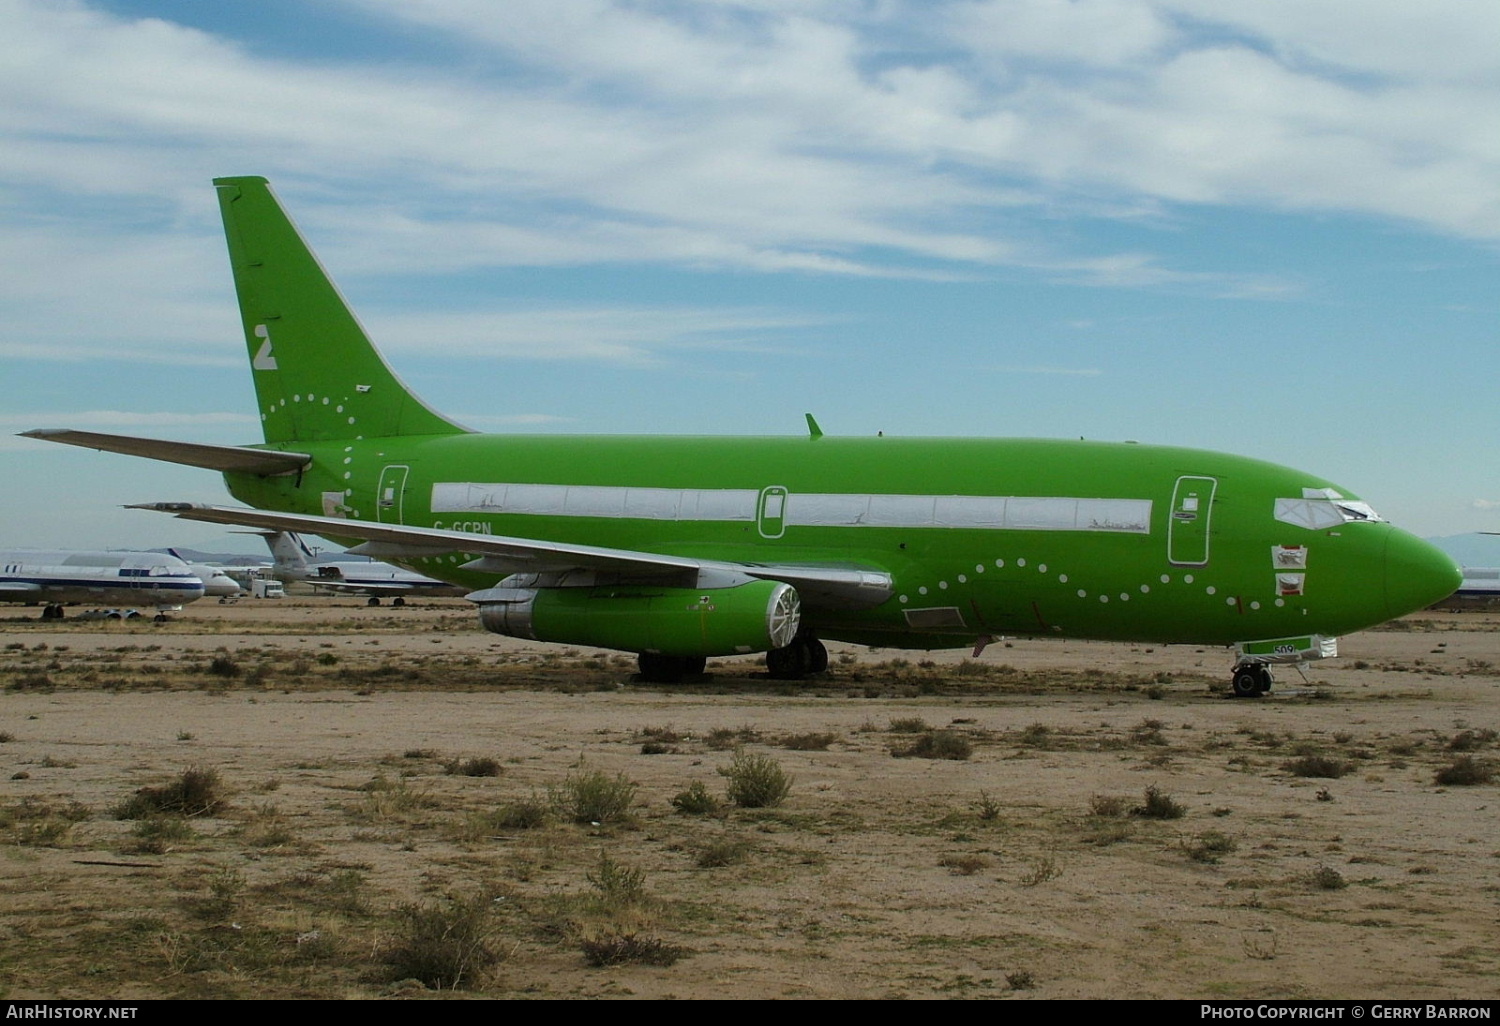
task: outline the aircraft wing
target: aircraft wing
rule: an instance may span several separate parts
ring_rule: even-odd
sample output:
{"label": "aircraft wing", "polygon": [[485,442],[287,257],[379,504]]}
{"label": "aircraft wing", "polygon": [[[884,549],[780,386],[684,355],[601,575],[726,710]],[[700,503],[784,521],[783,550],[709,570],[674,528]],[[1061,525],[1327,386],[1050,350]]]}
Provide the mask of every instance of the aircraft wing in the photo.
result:
{"label": "aircraft wing", "polygon": [[459,553],[477,557],[460,568],[505,575],[516,573],[558,573],[575,570],[590,570],[655,577],[679,586],[694,587],[702,570],[735,572],[762,579],[782,581],[797,587],[805,604],[840,609],[871,608],[889,599],[893,589],[889,573],[857,567],[736,563],[619,549],[327,517],[200,504],[167,502],[139,504],[128,507],[170,513],[184,519],[273,530],[303,532],[337,538],[359,538],[366,542],[355,549],[365,554],[422,557]]}
{"label": "aircraft wing", "polygon": [[367,584],[342,580],[337,578],[326,578],[311,576],[299,582],[320,589],[327,589],[331,591],[360,593],[370,595],[400,595],[410,592],[414,586],[400,583]]}
{"label": "aircraft wing", "polygon": [[356,591],[372,595],[383,594],[396,595],[412,591],[417,586],[397,583],[367,584],[363,583],[342,581],[334,582],[324,579],[310,579],[306,583],[321,587],[325,587],[341,590]]}

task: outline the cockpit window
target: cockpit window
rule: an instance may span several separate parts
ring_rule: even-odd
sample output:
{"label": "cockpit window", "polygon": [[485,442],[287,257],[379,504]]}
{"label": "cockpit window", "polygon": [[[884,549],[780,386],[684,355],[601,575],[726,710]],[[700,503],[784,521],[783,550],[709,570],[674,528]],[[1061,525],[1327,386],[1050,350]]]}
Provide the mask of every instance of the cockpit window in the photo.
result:
{"label": "cockpit window", "polygon": [[1383,520],[1370,505],[1362,501],[1345,498],[1332,488],[1304,488],[1302,498],[1281,498],[1275,500],[1273,517],[1278,521],[1313,530],[1321,530],[1352,522],[1379,522]]}

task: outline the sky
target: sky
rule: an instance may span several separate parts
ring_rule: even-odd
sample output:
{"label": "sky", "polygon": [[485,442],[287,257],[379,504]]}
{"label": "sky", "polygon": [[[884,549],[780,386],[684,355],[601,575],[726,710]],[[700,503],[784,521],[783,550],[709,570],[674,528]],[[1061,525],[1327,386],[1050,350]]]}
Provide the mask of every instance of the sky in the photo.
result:
{"label": "sky", "polygon": [[1085,437],[1201,447],[1271,460],[1338,481],[1399,525],[1427,537],[1500,529],[1500,59],[1500,5],[1460,0],[1258,0],[562,0],[0,0],[0,546],[256,548],[258,541],[120,506],[154,500],[227,501],[217,474],[15,438],[30,427],[64,427],[229,444],[260,440],[212,177],[266,175],[398,373],[432,406],[481,431],[802,435],[810,411],[829,435]]}

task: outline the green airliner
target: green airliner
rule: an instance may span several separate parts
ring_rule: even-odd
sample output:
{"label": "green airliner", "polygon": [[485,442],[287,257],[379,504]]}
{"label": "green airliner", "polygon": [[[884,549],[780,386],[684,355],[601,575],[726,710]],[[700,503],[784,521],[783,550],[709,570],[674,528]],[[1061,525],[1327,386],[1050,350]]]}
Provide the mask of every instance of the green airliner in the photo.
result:
{"label": "green airliner", "polygon": [[922,439],[825,437],[809,414],[807,435],[780,437],[511,436],[472,433],[426,407],[389,369],[262,177],[216,179],[265,441],[241,447],[192,444],[59,429],[27,432],[34,437],[216,469],[246,508],[164,503],[142,506],[201,521],[316,534],[470,589],[485,628],[516,637],[637,652],[643,678],[667,682],[702,672],[707,657],[764,652],[772,677],[794,680],[827,668],[826,639],[887,647],[976,649],[1003,634],[1236,646],[1232,690],[1247,697],[1270,689],[1269,665],[1334,655],[1337,637],[1435,603],[1458,588],[1461,571],[1445,553],[1386,522],[1349,491],[1303,471],[1220,453],[1148,445],[1023,439]]}

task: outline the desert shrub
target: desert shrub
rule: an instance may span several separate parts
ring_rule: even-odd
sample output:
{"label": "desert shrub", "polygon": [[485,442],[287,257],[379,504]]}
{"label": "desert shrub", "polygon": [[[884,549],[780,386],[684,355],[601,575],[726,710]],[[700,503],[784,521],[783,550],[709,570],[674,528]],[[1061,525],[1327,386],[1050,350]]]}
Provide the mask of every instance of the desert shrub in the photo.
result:
{"label": "desert shrub", "polygon": [[609,854],[603,853],[596,870],[586,873],[586,879],[597,892],[602,902],[607,906],[617,908],[622,906],[637,905],[645,900],[645,875],[644,871],[616,861]]}
{"label": "desert shrub", "polygon": [[499,961],[501,956],[493,944],[491,918],[494,895],[481,891],[465,898],[453,898],[442,904],[401,906],[396,912],[397,924],[395,935],[384,948],[383,955],[392,979],[416,979],[435,989],[456,989],[474,985],[485,970]]}
{"label": "desert shrub", "polygon": [[1477,731],[1473,730],[1463,730],[1450,739],[1447,746],[1448,750],[1458,752],[1468,752],[1477,750],[1494,741],[1496,737],[1496,731],[1486,729]]}
{"label": "desert shrub", "polygon": [[1090,815],[1100,818],[1116,818],[1123,817],[1130,809],[1128,799],[1119,796],[1095,795],[1090,798]]}
{"label": "desert shrub", "polygon": [[16,843],[23,846],[42,847],[63,847],[75,823],[67,819],[53,814],[49,810],[47,814],[23,818],[14,822],[13,837]]}
{"label": "desert shrub", "polygon": [[637,933],[609,930],[600,934],[581,938],[580,946],[587,964],[594,967],[606,967],[627,964],[640,964],[656,966],[669,966],[675,964],[685,952],[681,948],[668,944],[659,937]]}
{"label": "desert shrub", "polygon": [[1023,886],[1032,887],[1053,879],[1061,874],[1061,869],[1056,860],[1050,857],[1043,857],[1036,860],[1031,869],[1020,878],[1020,882]]}
{"label": "desert shrub", "polygon": [[225,924],[233,921],[242,910],[242,901],[246,885],[243,874],[232,866],[220,865],[207,882],[208,894],[184,898],[184,906],[196,917],[206,921]]}
{"label": "desert shrub", "polygon": [[1035,980],[1033,974],[1028,971],[1017,971],[1006,974],[1007,985],[1013,990],[1029,990],[1035,988]]}
{"label": "desert shrub", "polygon": [[960,761],[966,760],[972,755],[973,749],[972,743],[964,736],[953,731],[937,730],[923,733],[917,736],[910,745],[894,750],[892,754],[899,758],[917,758],[942,759]]}
{"label": "desert shrub", "polygon": [[548,808],[546,803],[534,797],[529,799],[522,799],[505,804],[493,814],[493,821],[496,826],[507,829],[535,829],[544,825],[548,817]]}
{"label": "desert shrub", "polygon": [[1029,725],[1021,731],[1017,742],[1025,747],[1046,748],[1052,740],[1052,728],[1048,725],[1040,722],[1036,722]]}
{"label": "desert shrub", "polygon": [[1354,768],[1350,762],[1323,755],[1311,754],[1284,763],[1283,768],[1297,777],[1338,779],[1350,772]]}
{"label": "desert shrub", "polygon": [[476,757],[462,760],[455,758],[445,765],[445,771],[450,775],[462,775],[472,777],[495,777],[501,775],[502,767],[499,761],[491,757]]}
{"label": "desert shrub", "polygon": [[696,863],[700,868],[720,868],[743,862],[751,852],[752,846],[746,841],[735,839],[712,842],[702,849],[697,856]]}
{"label": "desert shrub", "polygon": [[599,770],[588,770],[569,775],[559,787],[549,792],[552,804],[561,816],[575,823],[603,823],[617,820],[625,815],[634,799],[637,785],[620,773],[612,778]]}
{"label": "desert shrub", "polygon": [[931,730],[930,726],[920,717],[906,717],[891,719],[888,729],[890,733],[899,733],[918,734]]}
{"label": "desert shrub", "polygon": [[728,767],[720,767],[718,772],[728,779],[727,796],[732,803],[744,808],[761,808],[778,806],[787,798],[794,780],[782,770],[781,764],[767,755],[737,753]]}
{"label": "desert shrub", "polygon": [[116,806],[114,814],[119,819],[139,819],[155,814],[173,814],[190,817],[209,815],[219,810],[225,803],[222,780],[214,768],[190,767],[183,771],[175,781],[160,787],[147,787],[139,789],[135,795]]}
{"label": "desert shrub", "polygon": [[1170,744],[1163,733],[1165,725],[1161,720],[1146,718],[1131,728],[1131,741],[1139,745],[1164,746]]}
{"label": "desert shrub", "polygon": [[1186,808],[1154,785],[1145,788],[1143,804],[1130,810],[1131,815],[1142,818],[1157,819],[1180,819],[1186,814]]}
{"label": "desert shrub", "polygon": [[990,859],[984,855],[974,854],[947,855],[939,860],[939,865],[948,869],[956,875],[972,875],[990,865]]}
{"label": "desert shrub", "polygon": [[760,740],[760,733],[752,727],[743,726],[735,729],[723,727],[713,728],[704,737],[705,745],[714,750],[727,750],[739,747],[744,744],[754,743]]}
{"label": "desert shrub", "polygon": [[1216,863],[1220,856],[1235,851],[1238,843],[1232,838],[1218,831],[1208,831],[1182,843],[1182,849],[1187,856],[1194,861],[1206,863]]}
{"label": "desert shrub", "polygon": [[134,851],[151,854],[164,854],[177,846],[193,840],[198,836],[189,823],[180,816],[156,814],[137,821],[132,829],[133,842],[131,847]]}
{"label": "desert shrub", "polygon": [[1436,784],[1444,786],[1467,786],[1491,783],[1495,770],[1491,763],[1466,755],[1460,757],[1448,766],[1437,771],[1434,778]]}
{"label": "desert shrub", "polygon": [[213,657],[208,667],[208,672],[216,676],[228,679],[239,677],[243,670],[234,659],[226,655],[221,655]]}
{"label": "desert shrub", "polygon": [[837,735],[833,733],[821,733],[809,732],[785,737],[780,742],[781,746],[790,750],[809,751],[826,751],[832,742],[837,740]]}
{"label": "desert shrub", "polygon": [[979,819],[987,822],[999,820],[1002,809],[1000,803],[986,792],[981,790],[979,799],[975,807],[975,812]]}
{"label": "desert shrub", "polygon": [[1309,885],[1318,890],[1339,890],[1348,887],[1348,882],[1338,870],[1325,865],[1321,865],[1309,875],[1308,880]]}
{"label": "desert shrub", "polygon": [[671,799],[672,806],[680,813],[687,815],[717,815],[722,807],[719,799],[712,795],[701,781],[695,781],[685,790],[679,793]]}

